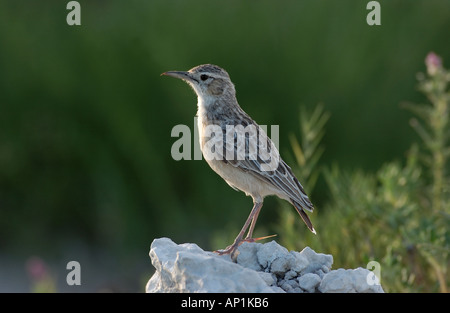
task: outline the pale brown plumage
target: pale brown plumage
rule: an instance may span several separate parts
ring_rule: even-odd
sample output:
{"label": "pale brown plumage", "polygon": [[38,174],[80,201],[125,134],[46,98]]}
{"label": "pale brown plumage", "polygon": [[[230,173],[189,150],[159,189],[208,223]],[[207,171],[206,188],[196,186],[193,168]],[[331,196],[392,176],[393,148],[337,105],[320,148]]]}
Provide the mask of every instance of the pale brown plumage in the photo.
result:
{"label": "pale brown plumage", "polygon": [[[217,173],[234,189],[241,190],[253,198],[254,206],[243,228],[232,245],[223,250],[216,251],[220,253],[234,253],[236,249],[243,240],[245,232],[249,229],[246,241],[253,241],[252,235],[255,224],[265,196],[274,195],[291,202],[309,229],[315,234],[314,228],[305,210],[312,212],[313,206],[300,183],[293,173],[291,169],[281,158],[277,149],[268,136],[250,116],[244,112],[237,102],[235,88],[227,72],[223,69],[215,65],[205,64],[193,68],[187,72],[173,71],[162,73],[171,76],[185,80],[194,90],[198,97],[198,122],[201,148],[206,160],[213,170]],[[219,146],[223,149],[210,149]],[[229,133],[231,128],[235,133]],[[258,153],[252,155],[251,151]],[[236,130],[242,130],[242,134]]]}

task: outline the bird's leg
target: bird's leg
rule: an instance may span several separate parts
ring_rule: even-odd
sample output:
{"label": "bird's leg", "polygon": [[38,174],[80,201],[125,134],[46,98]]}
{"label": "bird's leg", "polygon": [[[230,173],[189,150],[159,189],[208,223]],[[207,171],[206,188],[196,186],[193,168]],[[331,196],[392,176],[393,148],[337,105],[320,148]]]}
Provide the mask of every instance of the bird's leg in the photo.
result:
{"label": "bird's leg", "polygon": [[[251,221],[253,221],[255,216],[257,217],[262,206],[262,202],[260,203],[255,202],[252,210],[243,227],[232,245],[228,246],[225,250],[220,250],[214,251],[220,255],[227,254],[231,254],[232,258],[234,258],[234,253],[239,245],[242,243],[242,240],[246,231],[249,226]],[[252,223],[252,224],[254,228],[254,223]]]}
{"label": "bird's leg", "polygon": [[258,218],[258,216],[262,207],[262,205],[255,213],[252,219],[252,221],[249,230],[245,239],[246,240],[248,240],[252,238],[253,231],[256,224],[256,222]]}
{"label": "bird's leg", "polygon": [[261,209],[261,206],[258,211],[255,214],[252,220],[248,233],[246,237],[243,241],[246,242],[256,242],[256,241],[274,237],[277,236],[276,234],[255,238],[252,237],[253,232],[258,216]]}

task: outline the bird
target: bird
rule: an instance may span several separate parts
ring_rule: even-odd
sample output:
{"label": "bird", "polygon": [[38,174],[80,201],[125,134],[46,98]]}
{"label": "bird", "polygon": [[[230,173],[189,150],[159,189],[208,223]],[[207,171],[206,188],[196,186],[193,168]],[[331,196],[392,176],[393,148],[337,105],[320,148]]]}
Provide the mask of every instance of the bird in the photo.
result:
{"label": "bird", "polygon": [[[275,145],[260,126],[240,107],[237,100],[235,87],[227,71],[217,65],[209,64],[203,64],[186,71],[168,71],[161,74],[183,80],[190,85],[197,95],[197,118],[200,146],[203,155],[209,166],[233,188],[243,192],[253,200],[253,207],[244,225],[233,243],[224,249],[215,251],[219,255],[228,254],[235,258],[239,245],[246,241],[251,242],[268,237],[252,238],[256,222],[266,196],[274,195],[291,203],[311,232],[316,234],[313,224],[305,211],[313,212],[314,207],[301,184],[294,174],[292,170],[281,157]],[[247,236],[243,237],[248,229]]]}

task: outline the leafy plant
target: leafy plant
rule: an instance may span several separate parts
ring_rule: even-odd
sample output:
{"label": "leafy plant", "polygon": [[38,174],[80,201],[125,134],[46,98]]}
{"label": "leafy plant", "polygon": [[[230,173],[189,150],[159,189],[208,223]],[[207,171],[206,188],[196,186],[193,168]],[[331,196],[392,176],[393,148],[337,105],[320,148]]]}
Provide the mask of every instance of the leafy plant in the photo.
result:
{"label": "leafy plant", "polygon": [[427,74],[419,74],[419,90],[424,93],[431,104],[403,104],[418,117],[411,119],[411,124],[419,136],[422,142],[412,144],[404,163],[397,161],[385,163],[375,174],[365,172],[361,170],[345,171],[335,164],[322,170],[317,165],[323,150],[320,146],[320,140],[323,136],[325,123],[329,116],[320,105],[312,114],[302,111],[302,141],[298,142],[293,136],[291,142],[302,177],[307,177],[308,190],[310,193],[319,174],[323,174],[330,193],[330,198],[313,220],[317,226],[318,236],[309,235],[303,229],[296,229],[295,216],[292,210],[283,210],[281,217],[283,226],[277,229],[283,244],[293,249],[301,249],[305,244],[334,256],[334,267],[353,268],[366,265],[370,260],[377,260],[381,265],[381,282],[385,290],[398,292],[413,291],[436,291],[447,292],[450,243],[449,227],[450,217],[448,160],[450,155],[449,137],[450,133],[448,116],[450,108],[450,95],[447,89],[450,78],[450,72],[444,69],[440,58],[431,52],[426,58]]}

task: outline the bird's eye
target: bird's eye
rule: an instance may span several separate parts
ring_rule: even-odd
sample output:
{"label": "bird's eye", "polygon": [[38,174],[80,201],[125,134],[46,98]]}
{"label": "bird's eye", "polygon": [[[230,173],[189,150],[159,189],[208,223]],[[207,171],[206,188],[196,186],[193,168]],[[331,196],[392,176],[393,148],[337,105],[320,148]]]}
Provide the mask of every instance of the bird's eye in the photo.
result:
{"label": "bird's eye", "polygon": [[208,79],[209,78],[208,75],[202,74],[200,77],[201,80],[204,81]]}

